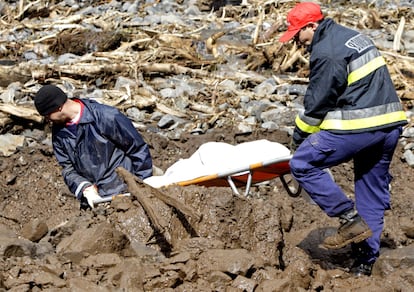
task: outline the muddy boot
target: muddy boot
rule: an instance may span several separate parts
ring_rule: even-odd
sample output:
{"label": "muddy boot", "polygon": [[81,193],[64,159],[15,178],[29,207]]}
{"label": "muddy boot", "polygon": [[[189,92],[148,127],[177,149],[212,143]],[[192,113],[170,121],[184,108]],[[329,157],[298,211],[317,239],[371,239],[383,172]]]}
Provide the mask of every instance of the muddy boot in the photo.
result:
{"label": "muddy boot", "polygon": [[356,263],[351,269],[351,273],[356,277],[366,276],[370,276],[372,272],[373,264],[371,263]]}
{"label": "muddy boot", "polygon": [[372,269],[377,257],[378,257],[380,253],[374,254],[371,249],[366,242],[367,241],[363,241],[359,243],[351,243],[352,252],[352,256],[355,260],[350,270],[350,273],[357,277],[364,276],[370,276],[372,272]]}
{"label": "muddy boot", "polygon": [[368,238],[372,235],[372,232],[366,223],[359,215],[356,210],[350,210],[339,216],[340,222],[340,226],[335,234],[326,238],[323,243],[323,247],[331,249],[338,249],[346,246],[351,243],[357,243],[362,241]]}

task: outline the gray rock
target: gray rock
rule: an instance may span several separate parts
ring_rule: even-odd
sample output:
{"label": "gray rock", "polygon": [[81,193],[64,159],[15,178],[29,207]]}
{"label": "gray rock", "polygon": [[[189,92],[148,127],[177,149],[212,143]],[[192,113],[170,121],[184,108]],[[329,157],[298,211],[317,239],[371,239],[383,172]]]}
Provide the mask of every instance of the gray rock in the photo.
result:
{"label": "gray rock", "polygon": [[253,90],[258,96],[263,97],[264,97],[271,94],[275,92],[277,87],[275,82],[274,79],[267,79],[253,89]]}
{"label": "gray rock", "polygon": [[69,64],[74,63],[78,61],[80,57],[74,54],[70,53],[65,53],[67,54],[60,55],[57,60],[58,64]]}
{"label": "gray rock", "polygon": [[177,97],[177,93],[175,89],[171,88],[164,88],[159,91],[159,93],[161,96],[161,97],[166,99],[167,98],[173,98]]}
{"label": "gray rock", "polygon": [[404,152],[403,156],[405,160],[410,167],[414,167],[414,154],[411,150],[408,150],[404,151]]}
{"label": "gray rock", "polygon": [[238,133],[240,134],[244,134],[251,133],[253,131],[253,127],[252,126],[245,123],[239,123],[237,126]]}
{"label": "gray rock", "polygon": [[279,127],[276,122],[271,121],[266,122],[262,123],[261,127],[268,130],[274,130],[279,129]]}
{"label": "gray rock", "polygon": [[132,120],[138,122],[145,121],[146,119],[145,113],[141,111],[137,108],[135,107],[131,107],[126,110],[126,115]]}
{"label": "gray rock", "polygon": [[402,137],[410,138],[414,138],[414,127],[407,127],[409,128],[405,128],[402,134]]}
{"label": "gray rock", "polygon": [[164,115],[159,121],[158,124],[157,124],[159,128],[166,128],[170,127],[176,123],[176,117],[175,117],[171,115],[167,114],[168,115]]}
{"label": "gray rock", "polygon": [[276,123],[278,123],[279,118],[280,120],[281,112],[282,112],[281,109],[279,109],[275,108],[277,109],[272,109],[268,111],[264,112],[261,113],[260,118],[263,122],[267,122],[272,121]]}

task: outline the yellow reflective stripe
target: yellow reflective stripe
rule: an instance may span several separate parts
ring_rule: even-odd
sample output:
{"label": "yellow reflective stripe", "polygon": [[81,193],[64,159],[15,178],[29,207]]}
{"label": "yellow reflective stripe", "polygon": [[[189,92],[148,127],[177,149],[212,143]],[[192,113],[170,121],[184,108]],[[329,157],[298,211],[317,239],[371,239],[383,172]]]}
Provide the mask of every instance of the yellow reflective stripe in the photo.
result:
{"label": "yellow reflective stripe", "polygon": [[312,126],[306,123],[300,119],[299,115],[297,115],[295,121],[297,127],[302,131],[306,133],[315,133],[321,130],[320,129],[318,126]]}
{"label": "yellow reflective stripe", "polygon": [[363,129],[390,124],[396,122],[402,121],[407,119],[405,113],[402,111],[394,112],[371,117],[358,119],[348,120],[332,119],[328,120],[324,120],[320,126],[321,129],[328,130],[332,129],[343,130],[350,130]]}
{"label": "yellow reflective stripe", "polygon": [[349,85],[363,78],[380,67],[384,65],[386,65],[384,58],[381,56],[375,58],[363,66],[350,73],[348,76],[348,85]]}

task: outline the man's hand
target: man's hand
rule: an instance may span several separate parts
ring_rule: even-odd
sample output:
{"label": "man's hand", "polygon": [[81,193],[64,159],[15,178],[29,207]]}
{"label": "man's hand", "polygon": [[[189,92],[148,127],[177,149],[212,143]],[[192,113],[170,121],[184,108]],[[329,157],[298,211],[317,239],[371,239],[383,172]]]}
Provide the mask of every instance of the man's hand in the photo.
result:
{"label": "man's hand", "polygon": [[[94,202],[99,199],[101,198],[98,193],[97,189],[95,185],[93,185],[84,189],[83,194],[83,198],[86,199],[87,203],[88,204],[90,208],[94,208]],[[81,199],[81,205],[82,203],[82,197]]]}

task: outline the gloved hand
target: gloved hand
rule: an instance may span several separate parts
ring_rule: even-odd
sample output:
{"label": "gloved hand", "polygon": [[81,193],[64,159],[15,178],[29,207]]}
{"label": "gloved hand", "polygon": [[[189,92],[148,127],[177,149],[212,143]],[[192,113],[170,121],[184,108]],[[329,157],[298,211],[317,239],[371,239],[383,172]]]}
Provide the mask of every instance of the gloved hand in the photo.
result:
{"label": "gloved hand", "polygon": [[[81,199],[81,206],[82,204],[82,199],[85,200],[86,198],[87,204],[88,204],[90,208],[94,208],[94,202],[99,199],[101,198],[98,193],[97,187],[94,185],[92,185],[84,189],[82,198]],[[82,206],[81,207],[82,209]]]}

